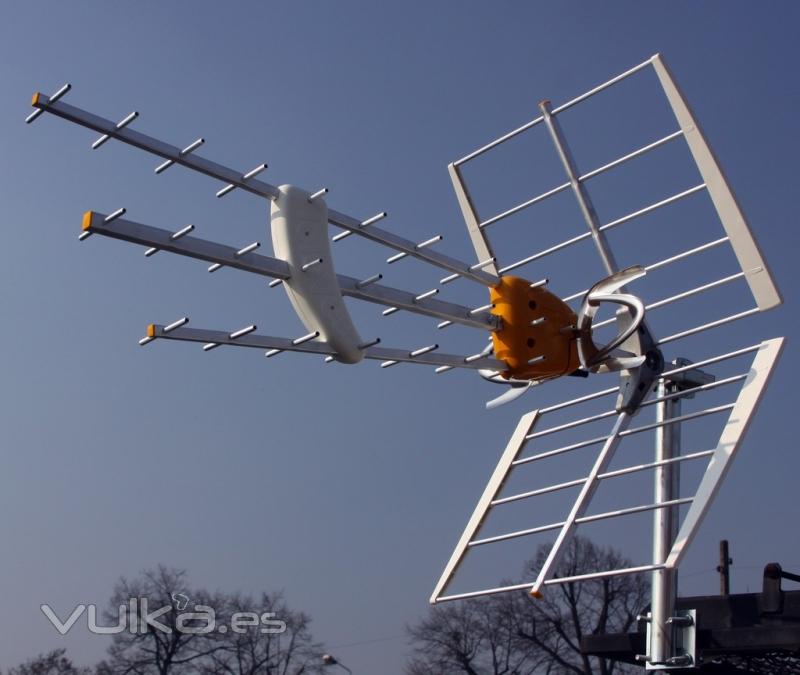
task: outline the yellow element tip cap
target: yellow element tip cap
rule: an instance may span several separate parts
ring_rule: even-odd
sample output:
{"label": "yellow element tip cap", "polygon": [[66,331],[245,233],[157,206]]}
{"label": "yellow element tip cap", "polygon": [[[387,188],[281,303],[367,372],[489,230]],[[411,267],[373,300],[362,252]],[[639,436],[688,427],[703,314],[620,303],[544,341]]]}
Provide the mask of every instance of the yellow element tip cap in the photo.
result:
{"label": "yellow element tip cap", "polygon": [[92,221],[94,213],[93,211],[88,211],[83,214],[82,225],[82,230],[87,231],[91,228]]}
{"label": "yellow element tip cap", "polygon": [[147,326],[146,333],[147,337],[151,338],[155,337],[155,324],[150,324]]}
{"label": "yellow element tip cap", "polygon": [[40,92],[35,92],[32,97],[31,106],[35,106],[39,103],[39,99],[41,95]]}

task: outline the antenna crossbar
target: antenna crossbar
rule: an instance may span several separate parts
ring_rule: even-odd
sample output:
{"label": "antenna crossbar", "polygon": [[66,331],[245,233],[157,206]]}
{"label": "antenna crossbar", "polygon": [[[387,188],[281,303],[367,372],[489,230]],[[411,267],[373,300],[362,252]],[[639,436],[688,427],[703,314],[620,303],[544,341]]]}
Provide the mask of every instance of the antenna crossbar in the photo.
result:
{"label": "antenna crossbar", "polygon": [[[97,234],[213,263],[212,268],[228,267],[277,279],[289,279],[291,275],[289,266],[285,261],[260,254],[240,248],[229,246],[190,236],[177,237],[170,231],[120,218],[106,223],[106,214],[91,211],[84,215],[83,233]],[[472,315],[472,308],[453,303],[427,298],[416,301],[417,294],[374,283],[367,284],[362,280],[344,275],[338,275],[339,285],[343,295],[378,304],[394,306],[404,310],[485,330],[496,330],[499,321],[494,315],[486,314]]]}
{"label": "antenna crossbar", "polygon": [[[674,376],[695,369],[711,365],[732,359],[757,351],[763,347],[761,343],[711,357],[682,366],[667,370],[662,373],[662,377],[669,379]],[[539,410],[539,415],[545,415],[597,399],[618,392],[618,387],[611,387],[546,407]]]}
{"label": "antenna crossbar", "polygon": [[[668,142],[682,136],[683,132],[678,130],[595,169],[576,177],[577,181],[581,183],[629,161],[663,145]],[[479,228],[485,228],[551,197],[562,192],[571,186],[572,182],[568,181],[557,186],[481,222]]]}
{"label": "antenna crossbar", "polygon": [[[667,566],[661,564],[650,564],[580,575],[549,578],[544,582],[545,586],[555,585],[619,576],[644,573],[663,569]],[[508,592],[527,590],[531,587],[531,583],[522,583],[470,592],[441,596],[436,599],[436,603],[466,599]]]}
{"label": "antenna crossbar", "polygon": [[[618,75],[552,110],[551,114],[555,115],[583,101],[645,68],[659,58],[659,55],[655,55],[649,59]],[[543,122],[546,117],[542,115],[524,124],[455,161],[453,165],[458,166],[471,160]]]}
{"label": "antenna crossbar", "polygon": [[450,321],[471,327],[492,331],[496,330],[499,326],[498,316],[490,314],[473,315],[471,308],[450,302],[437,300],[429,297],[417,300],[417,294],[375,283],[365,286],[363,281],[344,275],[337,275],[342,294],[346,296],[407,311]]}
{"label": "antenna crossbar", "polygon": [[117,128],[117,123],[61,101],[53,102],[45,95],[39,94],[34,97],[34,107],[118,140],[194,170],[257,195],[271,199],[275,199],[279,193],[276,187],[254,178],[243,180],[244,174],[212,161],[203,158],[193,152],[184,154],[181,148],[164,142],[128,127]]}
{"label": "antenna crossbar", "polygon": [[[247,333],[191,328],[187,327],[183,324],[174,328],[157,324],[152,324],[148,327],[146,343],[156,339],[164,339],[202,343],[215,346],[226,345],[262,349],[272,351],[295,351],[335,357],[337,352],[324,341],[314,340],[318,336],[312,333],[299,339],[284,338],[255,334],[249,326]],[[405,362],[431,366],[448,366],[453,368],[476,369],[504,369],[504,364],[492,358],[485,357],[475,361],[467,362],[464,356],[442,353],[432,350],[422,353],[418,350],[401,349],[370,346],[365,349],[364,357],[371,360]]]}
{"label": "antenna crossbar", "polygon": [[[597,476],[598,480],[602,480],[644,471],[671,464],[675,464],[690,460],[700,459],[712,455],[715,450],[704,450],[663,460],[635,465],[603,473]],[[490,504],[492,507],[559,491],[579,486],[585,482],[586,476],[576,479],[524,492],[493,500]]]}
{"label": "antenna crossbar", "polygon": [[[664,267],[697,254],[704,252],[726,243],[729,241],[729,237],[725,236],[695,247],[645,266],[644,268],[647,273]],[[585,296],[589,289],[588,288],[581,291],[562,298],[563,301],[568,303]]]}
{"label": "antenna crossbar", "polygon": [[[602,233],[634,219],[671,204],[700,191],[706,188],[706,184],[702,183],[621,217],[615,220],[597,227],[598,232]],[[498,271],[501,275],[522,266],[592,237],[592,231],[587,231],[553,246],[505,266]]]}
{"label": "antenna crossbar", "polygon": [[117,218],[111,222],[105,222],[106,215],[95,211],[90,211],[84,214],[83,231],[150,247],[184,256],[206,261],[252,273],[279,279],[289,279],[291,275],[289,266],[285,261],[251,252],[239,256],[240,249],[191,236],[184,235],[176,238],[173,232],[121,218]]}
{"label": "antenna crossbar", "polygon": [[328,209],[328,221],[339,227],[372,241],[389,247],[476,282],[489,287],[494,287],[498,282],[497,277],[482,270],[473,270],[470,265],[461,261],[436,251],[429,247],[420,247],[419,244],[382,229],[371,226],[363,227],[361,221],[332,209]]}
{"label": "antenna crossbar", "polygon": [[[266,165],[261,165],[252,171],[244,173],[203,158],[194,152],[189,152],[132,129],[127,126],[120,128],[117,123],[58,100],[54,100],[43,94],[37,93],[32,102],[34,107],[90,129],[161,157],[173,164],[179,164],[224,182],[226,186],[220,192],[226,193],[235,187],[274,201],[279,195],[278,188],[255,177],[254,172],[260,171]],[[373,226],[365,227],[362,221],[329,208],[328,213],[329,222],[348,231],[416,258],[489,287],[497,285],[497,277],[482,270],[471,270],[470,265],[427,247],[419,247],[417,243]]]}
{"label": "antenna crossbar", "polygon": [[[574,524],[577,525],[655,510],[688,504],[693,501],[693,497],[686,497],[663,502],[645,504],[574,518]],[[472,547],[501,542],[563,528],[570,521],[559,522],[532,528],[505,533],[498,535],[471,541],[468,545]],[[592,476],[581,479],[579,485],[584,485]],[[593,478],[599,480],[599,475]]]}

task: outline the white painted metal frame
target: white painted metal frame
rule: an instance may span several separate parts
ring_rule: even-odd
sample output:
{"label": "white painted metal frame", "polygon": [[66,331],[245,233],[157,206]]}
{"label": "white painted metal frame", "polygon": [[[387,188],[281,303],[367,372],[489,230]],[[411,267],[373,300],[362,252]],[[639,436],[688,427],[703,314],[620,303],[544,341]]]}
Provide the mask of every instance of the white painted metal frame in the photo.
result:
{"label": "white painted metal frame", "polygon": [[521,418],[504,451],[483,493],[436,586],[430,599],[432,604],[440,600],[442,595],[446,590],[469,549],[469,545],[479,531],[484,522],[492,503],[497,497],[505,484],[512,468],[512,462],[516,460],[526,443],[527,435],[535,425],[538,415],[538,411],[532,411]]}
{"label": "white painted metal frame", "polygon": [[[535,427],[547,414],[615,393],[617,388],[609,388],[529,413],[522,417],[471,516],[430,598],[432,603],[520,590],[536,594],[545,586],[573,581],[588,580],[621,574],[651,572],[663,569],[675,569],[708,510],[734,457],[776,364],[784,342],[784,338],[776,338],[759,344],[665,371],[665,378],[753,353],[755,358],[747,372],[695,387],[691,390],[669,394],[647,401],[645,405],[653,405],[676,397],[742,383],[734,402],[627,429],[628,417],[624,413],[617,416],[612,431],[606,435],[525,457],[520,456],[527,443],[554,433],[613,416],[614,412],[602,413],[537,431]],[[552,577],[560,553],[578,524],[676,506],[691,504],[674,545],[665,562],[640,565],[619,570],[603,571],[572,577]],[[470,549],[553,530],[561,530],[535,580],[506,586],[446,595],[447,590]],[[710,458],[705,474],[695,495],[659,503],[634,506],[604,513],[585,515],[599,481],[680,462],[696,460]],[[666,460],[645,463],[610,471],[604,471],[620,439],[626,436],[654,430],[707,416],[729,413],[716,449],[688,453]],[[582,490],[564,521],[478,539],[478,535],[492,508],[508,503],[578,486]],[[533,490],[503,497],[500,493],[514,467],[602,442],[602,447],[588,476]]]}
{"label": "white painted metal frame", "polygon": [[491,274],[498,275],[498,270],[494,261],[495,257],[492,245],[482,230],[482,225],[479,220],[476,209],[459,169],[456,164],[452,163],[447,168],[466,224],[478,261],[493,260],[485,269]]}
{"label": "white painted metal frame", "polygon": [[[556,108],[542,107],[542,115],[450,164],[449,171],[478,259],[483,260],[494,249],[484,230],[505,218],[572,187],[590,225],[590,230],[547,249],[506,265],[495,267],[497,274],[504,274],[591,237],[601,242],[605,231],[703,190],[707,190],[759,309],[763,311],[781,304],[780,294],[753,237],[745,217],[721,168],[686,100],[662,57],[657,54],[646,61]],[[650,66],[655,72],[679,126],[678,130],[591,171],[578,175],[556,120],[558,114]],[[486,220],[481,221],[459,167],[541,123],[549,127],[570,180]],[[610,222],[601,225],[594,214],[584,186],[585,182],[594,177],[683,136],[703,179],[702,183]],[[608,268],[607,252],[599,245],[601,258]]]}
{"label": "white painted metal frame", "polygon": [[544,563],[530,592],[534,596],[539,596],[545,580],[551,577],[564,551],[564,547],[574,533],[577,519],[583,517],[599,485],[598,477],[606,468],[612,459],[621,439],[620,434],[625,431],[630,422],[631,416],[625,412],[621,412],[617,417],[612,430],[597,457],[589,475],[584,479],[581,490],[560,530],[558,535]]}
{"label": "white painted metal frame", "polygon": [[679,530],[674,544],[666,561],[666,566],[671,569],[676,569],[698,529],[721,485],[740,446],[742,439],[759,404],[785,343],[785,338],[776,338],[762,343],[757,353],[734,407],[731,412],[705,474],[698,488],[693,502]]}
{"label": "white painted metal frame", "polygon": [[651,62],[699,170],[741,267],[745,273],[752,292],[760,310],[764,311],[781,304],[782,299],[750,230],[748,223],[728,182],[716,158],[688,104],[661,55],[653,55]]}

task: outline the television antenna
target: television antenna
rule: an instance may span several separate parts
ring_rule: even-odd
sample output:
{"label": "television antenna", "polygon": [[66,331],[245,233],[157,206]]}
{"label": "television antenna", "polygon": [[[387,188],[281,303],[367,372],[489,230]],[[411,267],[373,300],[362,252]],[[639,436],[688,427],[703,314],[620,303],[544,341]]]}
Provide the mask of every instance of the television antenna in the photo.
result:
{"label": "television antenna", "polygon": [[[697,664],[693,616],[675,611],[677,570],[734,457],[784,344],[782,337],[714,354],[714,344],[732,323],[779,305],[782,300],[732,191],[695,118],[662,57],[657,55],[558,107],[542,101],[539,116],[449,165],[448,169],[477,259],[473,264],[437,252],[441,234],[417,243],[378,227],[386,212],[360,219],[328,208],[325,188],[308,191],[291,185],[273,186],[260,178],[266,163],[243,173],[199,156],[202,137],[181,148],[134,130],[135,111],[116,123],[64,102],[68,84],[52,95],[34,94],[28,124],[46,112],[98,132],[93,150],[114,139],[161,157],[156,175],[177,164],[222,181],[219,198],[239,189],[270,201],[273,257],[258,252],[260,241],[233,247],[192,236],[193,226],[167,230],[126,219],[124,207],[108,214],[90,210],[83,216],[81,240],[97,234],[145,246],[147,257],[163,251],[207,261],[209,273],[227,267],[271,278],[270,286],[282,285],[308,333],[294,338],[262,335],[254,324],[230,331],[188,327],[189,318],[148,326],[142,345],[161,339],[202,343],[206,352],[224,345],[257,348],[270,358],[286,351],[310,353],[347,364],[374,358],[384,368],[402,363],[432,366],[438,374],[457,368],[477,370],[482,378],[509,388],[486,407],[507,403],[537,384],[567,376],[618,372],[618,385],[569,398],[522,415],[430,599],[434,603],[522,590],[537,598],[551,585],[640,573],[652,574],[652,603],[648,621],[648,652],[640,657],[648,669],[687,668]],[[678,128],[587,172],[580,172],[561,123],[563,114],[647,69],[653,72]],[[467,165],[502,145],[537,129],[547,131],[562,169],[555,187],[482,220],[464,175]],[[594,179],[683,138],[702,181],[607,222],[600,219],[587,186]],[[652,512],[653,560],[643,565],[558,578],[553,571],[578,526],[636,514]],[[385,305],[384,316],[401,310],[435,318],[441,330],[455,323],[488,332],[492,342],[471,355],[441,353],[436,344],[407,348],[383,347],[380,338],[362,338],[348,312],[343,296]],[[699,194],[707,194],[723,230],[711,239],[683,249],[654,245],[627,266],[619,264],[619,247],[610,241],[611,231]],[[468,553],[475,549],[544,533],[556,535],[537,578],[498,587],[448,592]],[[382,285],[380,273],[363,279],[340,274],[334,269],[331,245],[353,234],[394,250],[387,264],[411,256],[447,272],[437,288],[417,293]],[[572,193],[584,224],[578,234],[509,262],[495,252],[495,225],[523,214],[529,219],[532,206]],[[496,511],[570,489],[578,492],[559,521],[481,537]],[[679,310],[665,331],[651,327],[651,313],[717,292],[734,286],[755,304],[687,328]],[[585,448],[598,448],[587,473],[555,483],[508,494],[510,476],[541,460],[566,456]],[[600,485],[617,478],[652,470],[655,486],[653,502],[589,514]],[[571,256],[584,242],[591,244],[604,272],[586,289],[568,293],[560,285],[572,283],[580,262],[549,264],[560,255]],[[688,422],[717,416],[724,420],[715,447],[682,451],[680,429]],[[655,459],[611,470],[611,462],[622,442],[651,431],[655,438]],[[489,288],[489,303],[474,308],[436,298],[442,287],[460,278]],[[693,495],[681,496],[678,479],[681,464],[704,460],[708,464]],[[569,412],[616,394],[615,404],[602,412],[547,426],[555,413]],[[599,422],[610,426],[603,434],[539,451],[543,443]],[[703,258],[726,247],[732,252],[735,268],[720,278],[705,280],[711,267]],[[683,414],[682,401],[733,390],[732,401]],[[665,283],[642,286],[647,274],[668,272],[674,266],[681,269],[670,280],[695,285],[664,295]],[[672,353],[685,339],[704,335],[702,349]],[[655,422],[632,425],[633,418],[645,409],[656,410]],[[750,359],[732,375],[718,376],[710,371]],[[599,320],[598,312],[609,306],[617,309],[609,319]],[[511,273],[525,266],[536,273],[524,278]],[[616,326],[612,337],[600,340],[605,326]],[[342,231],[330,238],[329,223]],[[680,506],[689,507],[680,523]],[[537,274],[549,266],[549,278]]]}

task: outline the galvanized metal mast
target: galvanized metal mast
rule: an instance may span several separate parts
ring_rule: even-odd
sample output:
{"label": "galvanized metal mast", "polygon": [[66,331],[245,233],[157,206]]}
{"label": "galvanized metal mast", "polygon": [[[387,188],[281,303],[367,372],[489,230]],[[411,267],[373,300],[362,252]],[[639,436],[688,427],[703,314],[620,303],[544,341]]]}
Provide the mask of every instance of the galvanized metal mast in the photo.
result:
{"label": "galvanized metal mast", "polygon": [[[658,464],[654,470],[654,501],[658,504],[671,501],[679,497],[680,489],[679,467],[672,460],[680,454],[680,424],[667,424],[670,419],[680,416],[681,403],[679,398],[666,398],[679,391],[677,384],[662,378],[658,381],[657,396],[662,399],[656,406],[656,418],[659,423],[666,423],[657,429],[655,435],[655,460]],[[665,664],[673,654],[674,645],[671,621],[677,596],[677,570],[659,569],[652,573],[651,595],[651,641],[648,663]],[[659,564],[665,562],[677,534],[678,517],[677,506],[659,508],[654,511],[653,536],[653,562]]]}

